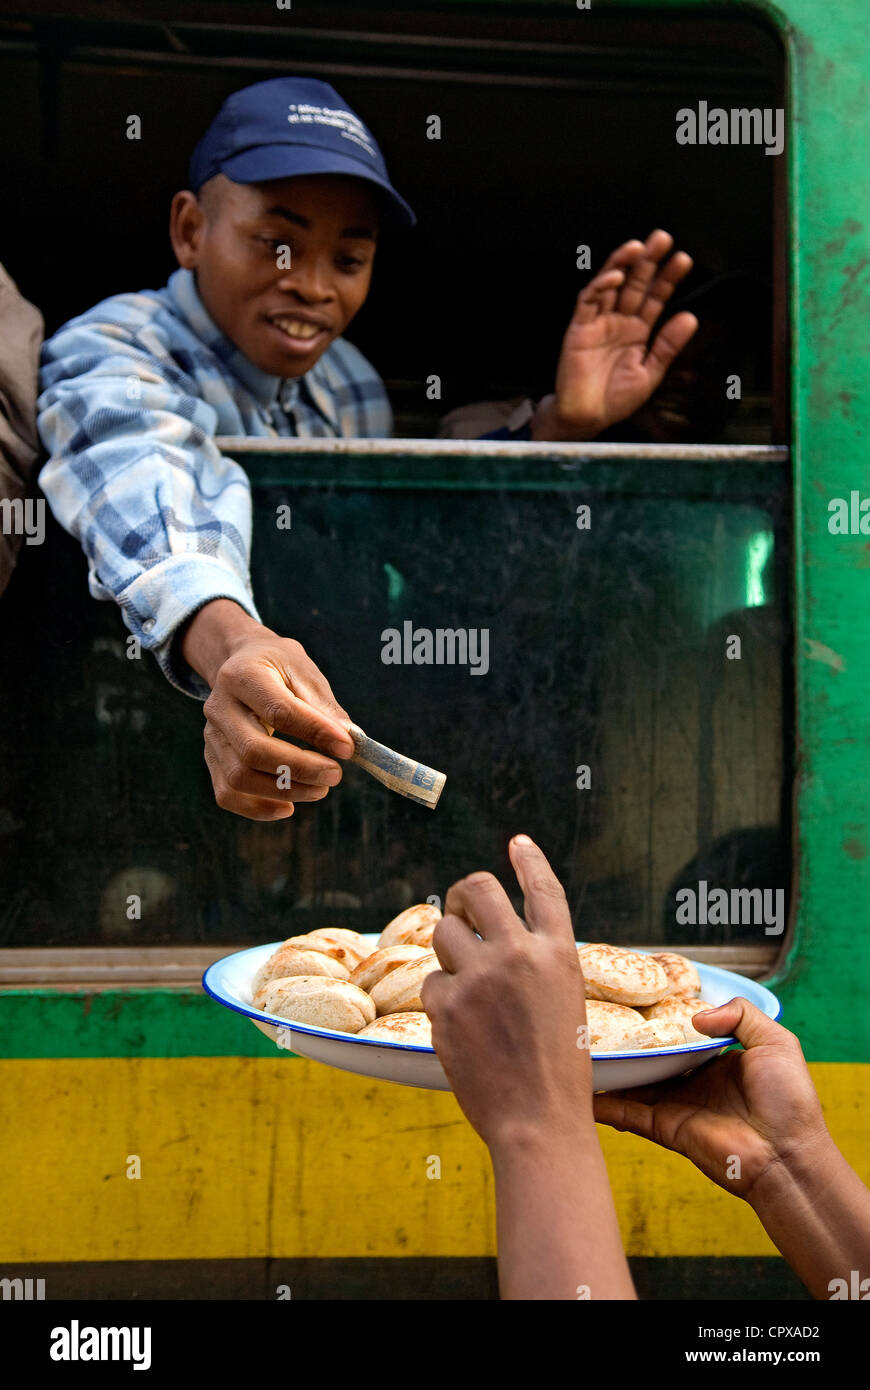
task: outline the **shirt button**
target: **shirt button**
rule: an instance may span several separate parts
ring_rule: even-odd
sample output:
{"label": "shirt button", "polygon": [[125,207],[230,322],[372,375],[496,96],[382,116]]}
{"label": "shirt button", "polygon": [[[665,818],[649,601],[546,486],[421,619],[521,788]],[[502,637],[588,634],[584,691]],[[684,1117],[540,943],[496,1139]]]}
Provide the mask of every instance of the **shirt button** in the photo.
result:
{"label": "shirt button", "polygon": [[155,621],[152,617],[143,622],[142,628],[145,633],[150,634],[154,629],[155,625]]}

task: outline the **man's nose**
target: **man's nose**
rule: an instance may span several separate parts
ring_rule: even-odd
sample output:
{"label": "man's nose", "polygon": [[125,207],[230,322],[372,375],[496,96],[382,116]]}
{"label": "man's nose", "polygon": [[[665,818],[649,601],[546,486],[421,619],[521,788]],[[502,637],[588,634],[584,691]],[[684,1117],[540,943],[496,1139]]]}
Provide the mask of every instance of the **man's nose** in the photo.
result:
{"label": "man's nose", "polygon": [[304,299],[316,302],[331,298],[333,292],[329,258],[325,255],[293,255],[290,268],[283,273],[278,283],[279,288],[288,292],[294,291]]}

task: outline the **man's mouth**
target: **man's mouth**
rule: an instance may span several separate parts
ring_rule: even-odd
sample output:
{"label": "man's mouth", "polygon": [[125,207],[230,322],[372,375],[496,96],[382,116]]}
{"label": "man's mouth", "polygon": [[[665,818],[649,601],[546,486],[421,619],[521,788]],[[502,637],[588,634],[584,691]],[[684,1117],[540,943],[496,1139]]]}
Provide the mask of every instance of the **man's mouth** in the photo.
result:
{"label": "man's mouth", "polygon": [[323,323],[291,314],[270,317],[269,323],[280,332],[287,348],[298,353],[310,352],[320,338],[328,334],[329,330]]}
{"label": "man's mouth", "polygon": [[318,325],[295,318],[282,318],[271,320],[289,336],[305,340],[314,338],[319,332],[324,331]]}

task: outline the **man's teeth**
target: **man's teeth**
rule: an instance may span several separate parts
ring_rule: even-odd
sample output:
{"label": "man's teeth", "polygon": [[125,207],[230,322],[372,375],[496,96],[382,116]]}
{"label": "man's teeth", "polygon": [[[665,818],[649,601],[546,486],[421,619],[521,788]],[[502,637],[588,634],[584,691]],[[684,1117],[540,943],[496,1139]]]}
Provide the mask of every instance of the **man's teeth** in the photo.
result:
{"label": "man's teeth", "polygon": [[318,326],[306,321],[282,318],[272,321],[289,336],[304,339],[311,339],[321,331]]}

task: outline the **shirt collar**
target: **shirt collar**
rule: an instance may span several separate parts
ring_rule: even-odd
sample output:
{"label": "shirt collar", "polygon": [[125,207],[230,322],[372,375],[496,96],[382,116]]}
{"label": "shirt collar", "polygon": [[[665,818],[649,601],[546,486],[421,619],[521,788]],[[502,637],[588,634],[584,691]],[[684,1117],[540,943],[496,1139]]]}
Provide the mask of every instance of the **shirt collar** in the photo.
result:
{"label": "shirt collar", "polygon": [[200,338],[228,370],[244,385],[263,408],[268,410],[280,399],[282,405],[292,405],[300,392],[304,391],[320,413],[340,433],[340,423],[333,392],[330,388],[330,373],[322,358],[304,377],[283,379],[267,374],[253,364],[217,326],[206,310],[198,293],[193,272],[180,267],[169,278],[167,290],[176,308]]}

